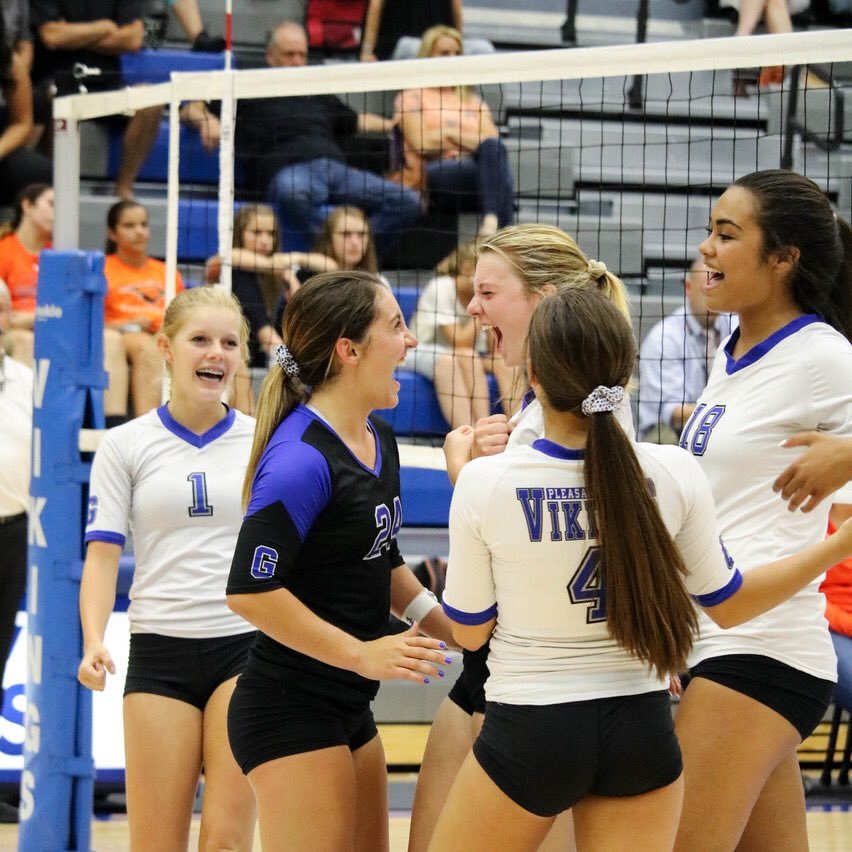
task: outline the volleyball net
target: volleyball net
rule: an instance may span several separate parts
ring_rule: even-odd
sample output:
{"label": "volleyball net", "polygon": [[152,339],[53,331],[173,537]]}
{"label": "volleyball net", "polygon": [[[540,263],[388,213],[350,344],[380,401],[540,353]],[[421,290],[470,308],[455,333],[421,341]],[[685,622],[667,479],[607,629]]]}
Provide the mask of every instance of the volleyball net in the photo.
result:
{"label": "volleyball net", "polygon": [[[444,122],[464,127],[464,107],[445,107],[461,86],[483,99],[499,131],[511,175],[509,214],[513,221],[553,223],[573,236],[588,257],[599,259],[628,284],[639,339],[664,316],[684,304],[684,279],[703,237],[712,201],[737,177],[760,168],[792,168],[816,180],[847,218],[852,206],[852,111],[849,105],[852,45],[848,30],[429,59],[377,64],[345,62],[316,66],[172,74],[171,82],[57,100],[57,246],[100,247],[109,198],[98,194],[97,180],[87,180],[86,135],[92,120],[160,103],[169,110],[161,139],[143,170],[138,197],[149,208],[153,251],[192,284],[205,280],[204,261],[218,253],[223,259],[220,281],[228,286],[234,213],[241,205],[267,202],[281,168],[291,165],[292,149],[270,124],[270,115],[299,122],[310,120],[319,96],[336,95],[355,113],[399,119],[395,129],[353,134],[353,114],[337,116],[341,134],[333,140],[350,166],[371,179],[353,190],[354,204],[368,207],[375,226],[380,200],[390,210],[374,238],[380,269],[395,289],[408,318],[439,261],[479,231],[478,188],[470,175],[440,193],[428,186],[412,218],[410,198],[399,182],[374,186],[381,176],[400,177],[408,168],[412,145],[398,130],[412,118],[404,112],[413,102],[422,108],[413,125],[427,148],[441,109]],[[335,165],[315,166],[272,193],[280,228],[279,251],[307,251],[314,247],[323,219],[341,200],[326,192]],[[440,436],[449,425],[428,378],[402,372],[401,405],[390,417],[400,437]],[[221,146],[215,153],[202,148],[198,131],[181,121],[182,106],[205,101],[221,130]],[[284,285],[280,278],[263,295],[271,317]],[[453,152],[432,147],[430,161],[453,162]],[[438,100],[402,98],[398,93],[438,91]],[[306,158],[329,149],[321,139],[306,146]],[[644,391],[640,382],[633,402],[639,412]],[[491,380],[491,404],[498,400]]]}
{"label": "volleyball net", "polygon": [[[97,166],[92,140],[99,120],[156,104],[168,109],[164,131],[142,173],[137,196],[148,209],[152,230],[151,254],[166,258],[169,283],[179,269],[190,284],[205,281],[205,261],[215,253],[223,257],[221,283],[228,286],[235,208],[267,198],[250,174],[273,163],[274,144],[240,157],[240,139],[253,136],[245,104],[265,99],[334,94],[356,111],[392,116],[396,91],[469,86],[489,104],[506,151],[512,177],[513,218],[519,222],[549,222],[573,235],[588,257],[603,261],[629,285],[633,319],[640,339],[661,318],[684,305],[684,279],[704,233],[712,201],[736,177],[756,169],[788,166],[814,179],[846,218],[852,214],[852,118],[849,107],[852,43],[848,31],[505,54],[392,63],[174,74],[168,82],[55,101],[56,248],[63,256],[42,266],[36,339],[36,404],[30,547],[27,705],[23,746],[21,849],[88,849],[88,825],[94,773],[90,753],[90,697],[74,680],[81,643],[75,603],[82,564],[82,535],[90,454],[102,425],[102,259],[73,249],[100,249],[104,240],[109,175]],[[403,487],[407,525],[426,526],[446,518],[449,488],[433,445],[448,427],[429,381],[402,372],[400,409],[388,413],[403,443]],[[409,317],[438,260],[479,230],[480,211],[464,197],[433,209],[431,197],[415,224],[391,231],[380,265]],[[399,139],[392,133],[373,135],[365,149],[346,151],[358,167],[383,176],[399,165]],[[198,131],[181,123],[182,105],[208,102],[222,125],[220,149],[210,154],[200,143]],[[304,222],[286,220],[280,236],[283,250],[309,247],[312,234]],[[787,71],[773,87],[759,87],[760,69],[783,63]],[[639,381],[635,410],[649,397]]]}

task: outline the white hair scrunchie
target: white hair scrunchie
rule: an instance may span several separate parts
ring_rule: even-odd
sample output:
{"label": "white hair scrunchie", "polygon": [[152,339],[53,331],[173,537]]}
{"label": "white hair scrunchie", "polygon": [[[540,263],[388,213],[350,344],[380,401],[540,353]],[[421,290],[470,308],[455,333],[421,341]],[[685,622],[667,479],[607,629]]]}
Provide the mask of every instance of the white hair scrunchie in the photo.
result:
{"label": "white hair scrunchie", "polygon": [[598,280],[608,272],[605,262],[593,259],[588,261],[588,273],[593,279]]}
{"label": "white hair scrunchie", "polygon": [[281,344],[276,349],[274,353],[275,361],[283,370],[285,374],[294,378],[299,376],[299,367],[295,359],[285,344]]}
{"label": "white hair scrunchie", "polygon": [[581,407],[583,414],[588,416],[595,413],[613,412],[622,401],[624,397],[624,388],[620,386],[609,387],[603,386],[598,386],[583,402]]}

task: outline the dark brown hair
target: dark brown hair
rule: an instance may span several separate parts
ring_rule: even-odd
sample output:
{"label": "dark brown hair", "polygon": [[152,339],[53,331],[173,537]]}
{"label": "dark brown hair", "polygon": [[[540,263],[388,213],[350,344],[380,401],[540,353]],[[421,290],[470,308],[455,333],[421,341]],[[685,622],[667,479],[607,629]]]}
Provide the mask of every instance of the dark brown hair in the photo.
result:
{"label": "dark brown hair", "polygon": [[[108,211],[107,216],[107,227],[108,231],[115,230],[118,225],[122,215],[126,210],[139,207],[147,213],[147,208],[142,204],[134,199],[122,199],[111,206]],[[105,246],[105,254],[114,254],[118,248],[116,242],[107,235]]]}
{"label": "dark brown hair", "polygon": [[11,222],[5,223],[0,229],[0,238],[17,230],[23,219],[25,201],[32,205],[47,191],[52,189],[51,183],[35,182],[23,187],[18,193],[15,199],[14,208],[14,214]]}
{"label": "dark brown hair", "polygon": [[289,376],[279,364],[273,364],[264,380],[257,404],[254,438],[242,494],[244,508],[248,506],[254,475],[261,457],[274,432],[289,413],[307,397],[307,389],[319,389],[338,375],[340,366],[335,356],[335,345],[340,338],[363,342],[376,316],[379,293],[387,287],[376,274],[355,270],[343,272],[321,273],[311,277],[291,298],[286,311],[282,337],[300,370],[297,377]]}
{"label": "dark brown hair", "polygon": [[[269,205],[253,203],[243,205],[237,209],[234,215],[232,241],[232,247],[241,249],[245,247],[243,242],[245,231],[254,220],[261,216],[268,216],[272,218],[273,226],[273,237],[272,254],[279,251],[279,223],[274,210]],[[285,285],[271,271],[267,272],[255,272],[266,312],[270,316],[274,315],[279,300],[285,293]]]}
{"label": "dark brown hair", "polygon": [[[601,584],[604,593],[608,630],[615,641],[664,676],[684,670],[697,626],[696,610],[683,582],[683,576],[688,573],[680,553],[665,526],[631,442],[612,412],[590,414],[584,469],[586,489],[598,531]],[[582,403],[598,386],[625,388],[631,377],[637,349],[629,322],[612,302],[596,290],[570,287],[543,299],[533,315],[528,338],[533,375],[544,392],[543,406],[583,418]]]}
{"label": "dark brown hair", "polygon": [[366,249],[355,269],[375,273],[379,271],[372,230],[366,213],[358,207],[350,205],[338,206],[330,211],[312,248],[313,251],[330,257],[339,264],[341,260],[334,256],[333,243],[333,234],[340,220],[349,217],[356,217],[362,219],[366,226],[368,234]]}
{"label": "dark brown hair", "polygon": [[[774,254],[794,260],[790,284],[794,301],[805,312],[819,314],[828,324],[852,340],[852,231],[848,222],[835,214],[826,196],[816,183],[798,173],[780,169],[754,172],[735,181],[734,185],[747,190],[755,200],[755,220],[763,235],[763,258]],[[790,249],[798,249],[798,258],[791,258]]]}

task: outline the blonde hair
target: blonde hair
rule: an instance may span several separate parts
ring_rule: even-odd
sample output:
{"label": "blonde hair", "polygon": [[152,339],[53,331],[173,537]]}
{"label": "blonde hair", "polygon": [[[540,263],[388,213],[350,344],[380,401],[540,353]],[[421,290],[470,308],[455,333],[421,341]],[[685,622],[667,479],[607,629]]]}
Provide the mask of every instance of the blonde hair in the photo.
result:
{"label": "blonde hair", "polygon": [[490,251],[503,258],[515,271],[529,290],[541,294],[549,284],[559,293],[566,288],[592,289],[598,291],[613,303],[626,318],[630,319],[627,291],[622,281],[605,267],[603,262],[589,259],[571,236],[555,226],[535,223],[510,226],[502,229],[479,245],[479,257]]}
{"label": "blonde hair", "polygon": [[461,33],[456,29],[447,25],[436,25],[426,30],[422,35],[420,44],[417,55],[418,58],[429,58],[435,43],[439,38],[444,37],[452,38],[457,41],[462,51],[464,47],[463,37]]}
{"label": "blonde hair", "polygon": [[445,257],[436,265],[435,270],[436,274],[456,277],[465,263],[469,263],[475,266],[478,255],[478,242],[474,240],[468,242],[459,244]]}
{"label": "blonde hair", "polygon": [[223,308],[233,311],[238,320],[238,330],[243,364],[247,361],[248,352],[249,327],[239,302],[231,292],[217,285],[208,285],[185,289],[176,295],[166,309],[163,322],[159,333],[172,343],[193,311],[203,308]]}
{"label": "blonde hair", "polygon": [[[430,57],[436,41],[443,37],[448,37],[457,41],[461,52],[464,53],[464,44],[463,37],[460,31],[447,25],[437,25],[428,29],[422,34],[420,44],[416,58],[428,58]],[[471,92],[470,86],[464,85],[454,87],[462,100],[466,100]]]}

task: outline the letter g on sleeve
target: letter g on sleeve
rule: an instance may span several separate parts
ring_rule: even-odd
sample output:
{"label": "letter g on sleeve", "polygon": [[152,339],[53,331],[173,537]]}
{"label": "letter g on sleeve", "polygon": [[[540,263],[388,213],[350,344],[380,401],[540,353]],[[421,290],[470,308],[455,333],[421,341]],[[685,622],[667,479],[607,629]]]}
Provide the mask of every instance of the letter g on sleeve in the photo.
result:
{"label": "letter g on sleeve", "polygon": [[273,578],[279,557],[277,550],[268,546],[260,545],[255,548],[250,572],[252,578],[260,580],[267,580]]}

